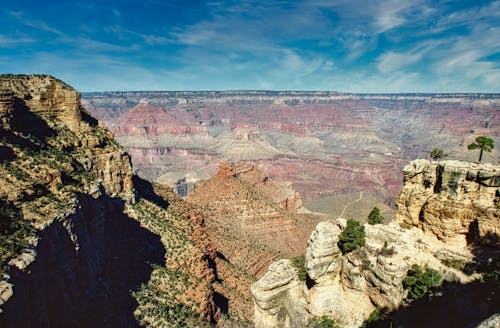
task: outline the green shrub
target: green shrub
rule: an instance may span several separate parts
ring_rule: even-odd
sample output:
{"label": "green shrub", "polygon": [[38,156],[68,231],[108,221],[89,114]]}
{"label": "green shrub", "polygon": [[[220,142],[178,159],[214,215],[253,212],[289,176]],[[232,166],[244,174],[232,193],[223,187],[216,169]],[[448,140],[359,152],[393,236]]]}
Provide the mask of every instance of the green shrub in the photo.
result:
{"label": "green shrub", "polygon": [[316,317],[309,322],[308,327],[309,328],[336,328],[340,327],[336,324],[335,320],[328,317],[324,315],[320,317]]}
{"label": "green shrub", "polygon": [[377,322],[377,321],[385,319],[386,315],[385,313],[384,315],[384,309],[377,307],[370,315],[368,319],[363,323],[362,327],[365,328],[370,324]]}
{"label": "green shrub", "polygon": [[430,157],[435,160],[439,160],[444,158],[448,156],[448,154],[444,153],[443,149],[435,148],[430,152]]}
{"label": "green shrub", "polygon": [[376,207],[374,207],[368,216],[368,223],[372,225],[379,224],[383,222],[384,221],[384,217],[380,214],[380,209]]}
{"label": "green shrub", "polygon": [[406,276],[403,281],[403,287],[409,291],[408,295],[410,299],[416,300],[421,298],[426,295],[428,291],[432,288],[439,286],[441,281],[442,276],[438,271],[431,268],[425,268],[425,270],[420,266],[415,264],[408,272]]}
{"label": "green shrub", "polygon": [[3,200],[0,200],[0,278],[7,268],[7,262],[19,254],[22,250],[28,246],[27,238],[34,235],[35,231],[29,222],[23,219],[20,210],[11,204]]}
{"label": "green shrub", "polygon": [[365,245],[365,231],[363,225],[354,219],[350,219],[347,221],[347,225],[340,235],[338,245],[342,252],[344,254],[348,253],[364,245]]}
{"label": "green shrub", "polygon": [[297,256],[292,259],[292,264],[297,270],[298,276],[301,281],[305,281],[307,278],[307,272],[305,266],[305,257],[303,256]]}

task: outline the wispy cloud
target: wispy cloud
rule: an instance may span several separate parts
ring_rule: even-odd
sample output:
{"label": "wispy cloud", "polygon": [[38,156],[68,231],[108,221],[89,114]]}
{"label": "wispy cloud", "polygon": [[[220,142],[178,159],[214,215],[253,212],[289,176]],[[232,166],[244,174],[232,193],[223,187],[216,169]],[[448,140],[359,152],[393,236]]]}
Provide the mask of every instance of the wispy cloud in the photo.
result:
{"label": "wispy cloud", "polygon": [[394,0],[365,1],[361,0],[298,0],[294,1],[240,0],[187,2],[179,0],[151,0],[136,2],[78,0],[64,3],[52,8],[27,6],[21,2],[4,6],[0,20],[5,27],[0,36],[0,46],[3,50],[1,68],[6,71],[29,69],[55,74],[80,84],[78,88],[114,89],[139,89],[150,88],[173,89],[242,89],[246,88],[299,89],[320,89],[363,92],[426,91],[498,91],[499,80],[500,22],[500,0],[472,3],[468,1]]}

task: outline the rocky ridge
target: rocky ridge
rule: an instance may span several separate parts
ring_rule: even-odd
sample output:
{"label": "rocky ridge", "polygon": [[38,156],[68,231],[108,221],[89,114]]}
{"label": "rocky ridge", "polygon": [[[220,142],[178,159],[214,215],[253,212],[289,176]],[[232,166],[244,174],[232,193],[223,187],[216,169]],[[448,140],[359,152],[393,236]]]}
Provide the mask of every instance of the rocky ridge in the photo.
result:
{"label": "rocky ridge", "polygon": [[[474,248],[468,246],[465,236],[471,222],[470,207],[478,224],[476,242],[495,236],[498,241],[498,188],[495,181],[500,177],[498,165],[487,164],[483,165],[452,161],[431,162],[418,160],[405,167],[405,184],[398,200],[398,219],[403,226],[394,221],[388,224],[364,225],[366,236],[366,245],[343,256],[338,247],[339,235],[346,225],[345,219],[319,223],[309,239],[305,255],[305,267],[308,276],[307,281],[299,281],[297,268],[288,260],[281,260],[270,265],[266,274],[250,287],[254,301],[254,323],[256,327],[305,327],[313,318],[324,316],[332,318],[342,327],[360,327],[375,309],[396,310],[402,305],[406,295],[402,282],[413,264],[430,267],[438,270],[446,281],[468,283],[478,276],[468,275],[448,263],[470,263],[475,260]],[[459,206],[451,217],[444,209],[455,205]],[[438,179],[441,185],[433,189]],[[461,238],[446,239],[460,235]],[[461,208],[464,215],[458,215]],[[440,200],[444,205],[438,207]]]}
{"label": "rocky ridge", "polygon": [[215,306],[213,285],[217,268],[212,264],[217,254],[205,231],[204,215],[168,190],[151,184],[133,175],[130,158],[126,151],[114,141],[112,133],[100,122],[91,117],[80,105],[78,93],[68,85],[50,76],[2,75],[0,79],[0,275],[0,327],[71,326],[75,325],[135,327],[140,324],[154,326],[207,326],[220,316],[220,309]]}
{"label": "rocky ridge", "polygon": [[[222,286],[219,291],[228,298],[230,308],[237,309],[239,317],[250,319],[252,306],[251,298],[247,287],[260,276],[272,261],[283,256],[293,256],[303,252],[302,246],[306,240],[306,234],[298,228],[297,222],[300,215],[296,213],[301,209],[302,202],[298,193],[288,184],[277,183],[264,174],[261,170],[254,166],[246,164],[236,165],[221,163],[219,170],[213,177],[195,187],[193,191],[188,195],[187,200],[204,209],[206,214],[207,233],[216,244],[220,256],[216,259],[219,277],[225,284],[233,282],[237,293]],[[220,263],[222,259],[226,259],[228,263]]]}
{"label": "rocky ridge", "polygon": [[440,239],[450,242],[454,239],[459,239],[460,242],[479,240],[485,242],[500,235],[500,167],[496,164],[479,164],[460,161],[450,161],[430,162],[426,160],[416,160],[403,168],[404,187],[397,201],[398,212],[395,220],[402,225],[419,227],[426,232],[431,233]]}

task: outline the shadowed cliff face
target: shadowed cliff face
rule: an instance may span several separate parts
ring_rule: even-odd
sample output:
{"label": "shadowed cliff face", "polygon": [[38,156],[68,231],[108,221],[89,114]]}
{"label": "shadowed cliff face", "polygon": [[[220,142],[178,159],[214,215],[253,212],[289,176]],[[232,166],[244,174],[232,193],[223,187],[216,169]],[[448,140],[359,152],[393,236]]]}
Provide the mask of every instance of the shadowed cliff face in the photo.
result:
{"label": "shadowed cliff face", "polygon": [[[0,209],[0,323],[0,327],[134,327],[142,324],[174,321],[181,326],[206,326],[210,320],[215,320],[217,311],[213,299],[214,274],[209,262],[215,258],[216,251],[206,236],[202,215],[168,190],[161,189],[161,197],[149,182],[133,178],[130,157],[102,124],[83,111],[76,90],[50,76],[0,75]],[[179,308],[183,313],[172,318],[171,310],[179,314]]]}
{"label": "shadowed cliff face", "polygon": [[4,306],[0,319],[0,327],[138,327],[133,313],[137,305],[130,292],[149,280],[153,264],[164,265],[165,250],[159,236],[141,227],[139,222],[123,214],[123,201],[111,199],[105,196],[97,200],[81,194],[79,198],[81,208],[66,221],[55,221],[42,232],[37,249],[37,260],[26,270],[11,270],[11,282],[14,286],[14,294]]}

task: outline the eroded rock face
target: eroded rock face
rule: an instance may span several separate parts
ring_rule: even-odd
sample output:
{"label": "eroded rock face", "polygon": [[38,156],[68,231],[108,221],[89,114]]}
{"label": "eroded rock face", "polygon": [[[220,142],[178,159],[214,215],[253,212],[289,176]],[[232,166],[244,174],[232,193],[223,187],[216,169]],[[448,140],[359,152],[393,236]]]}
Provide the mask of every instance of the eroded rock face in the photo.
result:
{"label": "eroded rock face", "polygon": [[340,270],[339,262],[334,260],[341,254],[337,244],[339,240],[338,237],[340,233],[340,230],[337,226],[330,222],[320,222],[317,226],[315,231],[311,234],[306,251],[305,259],[306,267],[309,277],[314,280],[317,280],[327,273],[331,273]]}
{"label": "eroded rock face", "polygon": [[397,202],[398,212],[396,219],[400,224],[420,227],[425,231],[435,235],[442,240],[463,239],[470,241],[477,239],[486,242],[490,239],[498,238],[500,231],[500,166],[496,164],[478,164],[460,161],[450,161],[430,162],[426,160],[416,160],[403,169],[404,186]]}
{"label": "eroded rock face", "polygon": [[291,264],[290,260],[280,260],[270,265],[267,273],[258,281],[252,285],[250,290],[255,300],[254,311],[254,323],[257,328],[276,327],[297,327],[304,326],[307,322],[308,317],[305,308],[304,298],[302,296],[302,285],[298,279],[296,274],[296,270]]}
{"label": "eroded rock face", "polygon": [[[257,327],[283,327],[300,315],[309,318],[325,315],[334,319],[341,327],[359,327],[376,308],[396,309],[402,304],[406,294],[402,283],[412,265],[428,266],[438,270],[446,281],[465,283],[475,278],[442,263],[457,261],[464,263],[471,261],[474,257],[465,239],[471,224],[476,222],[478,228],[474,231],[477,241],[483,241],[493,236],[498,237],[498,178],[499,166],[491,164],[482,165],[455,161],[431,162],[418,159],[404,169],[405,185],[398,201],[398,220],[405,228],[395,221],[388,224],[365,225],[366,245],[345,255],[340,254],[337,244],[341,232],[346,226],[345,220],[339,219],[335,222],[320,222],[308,241],[305,258],[305,264],[309,281],[297,283],[297,273],[281,262],[275,262],[265,276],[250,288],[255,301],[254,322]],[[279,281],[278,286],[268,281]],[[266,299],[261,295],[269,295]]]}
{"label": "eroded rock face", "polygon": [[10,129],[10,119],[14,101],[13,92],[9,90],[0,90],[0,127],[1,127],[5,129]]}
{"label": "eroded rock face", "polygon": [[344,224],[341,220],[335,224],[322,221],[311,235],[306,252],[306,268],[310,279],[310,283],[299,282],[295,271],[290,269],[283,260],[272,264],[265,276],[250,288],[255,301],[254,314],[254,322],[257,327],[284,327],[295,318],[300,316],[306,319],[325,315],[333,318],[343,327],[359,327],[377,307],[393,310],[402,304],[405,293],[402,282],[410,267],[414,264],[436,268],[449,280],[467,282],[470,278],[461,272],[443,265],[441,259],[448,258],[472,259],[472,254],[464,247],[449,246],[415,228],[411,229],[403,229],[394,222],[387,225],[365,225],[367,246],[342,256],[337,246],[338,237]]}
{"label": "eroded rock face", "polygon": [[4,88],[12,91],[16,97],[24,103],[28,107],[47,117],[59,119],[70,127],[81,121],[82,117],[81,115],[80,96],[76,90],[63,82],[50,76],[34,75],[1,75],[0,82]]}
{"label": "eroded rock face", "polygon": [[[8,206],[9,211],[0,213],[2,221],[19,223],[22,229],[0,231],[3,242],[0,248],[0,327],[32,327],[105,326],[134,327],[138,325],[136,318],[162,326],[168,316],[157,311],[158,306],[189,309],[186,327],[205,326],[218,317],[213,287],[215,273],[211,263],[218,253],[206,235],[203,215],[168,190],[155,188],[146,181],[134,179],[129,155],[114,141],[112,133],[99,122],[80,109],[78,92],[53,77],[0,75],[0,95],[0,157],[7,162],[0,166],[0,206]],[[11,250],[5,246],[14,242],[21,245]],[[152,312],[150,302],[155,306]]]}

